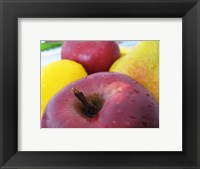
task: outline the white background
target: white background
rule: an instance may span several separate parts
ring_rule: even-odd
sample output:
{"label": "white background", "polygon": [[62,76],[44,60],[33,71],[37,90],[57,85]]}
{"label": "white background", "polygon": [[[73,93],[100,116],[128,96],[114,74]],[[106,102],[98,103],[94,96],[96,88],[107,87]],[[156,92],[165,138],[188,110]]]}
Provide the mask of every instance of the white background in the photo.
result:
{"label": "white background", "polygon": [[[21,151],[182,151],[182,19],[178,18],[168,19],[144,19],[131,18],[129,19],[71,19],[28,19],[18,19],[19,51],[19,82],[18,80],[19,87],[18,142],[18,150]],[[129,129],[40,129],[40,40],[160,40],[160,101],[159,105],[160,111],[160,127],[156,129],[135,129],[137,128]]]}

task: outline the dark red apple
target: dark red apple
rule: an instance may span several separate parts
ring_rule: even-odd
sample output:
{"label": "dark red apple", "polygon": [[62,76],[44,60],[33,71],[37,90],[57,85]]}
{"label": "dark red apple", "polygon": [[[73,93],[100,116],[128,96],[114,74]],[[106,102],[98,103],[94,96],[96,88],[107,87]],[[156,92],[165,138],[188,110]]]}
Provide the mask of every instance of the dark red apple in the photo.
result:
{"label": "dark red apple", "polygon": [[90,75],[80,80],[74,82],[64,88],[60,91],[51,99],[46,108],[42,120],[41,127],[44,128],[159,128],[159,111],[158,104],[155,100],[153,96],[149,91],[136,81],[126,75],[118,73],[102,72]]}
{"label": "dark red apple", "polygon": [[108,71],[111,65],[120,57],[120,53],[118,45],[115,41],[65,41],[62,48],[61,55],[62,59],[68,59],[73,60],[83,65],[89,75],[90,74],[97,72]]}

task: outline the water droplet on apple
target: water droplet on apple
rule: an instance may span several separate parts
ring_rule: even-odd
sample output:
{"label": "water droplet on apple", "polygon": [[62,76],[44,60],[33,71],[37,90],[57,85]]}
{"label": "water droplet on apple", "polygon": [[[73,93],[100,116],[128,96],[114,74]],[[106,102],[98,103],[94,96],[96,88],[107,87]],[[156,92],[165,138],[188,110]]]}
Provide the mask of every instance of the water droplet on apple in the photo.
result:
{"label": "water droplet on apple", "polygon": [[130,118],[135,120],[138,119],[134,116],[129,116]]}
{"label": "water droplet on apple", "polygon": [[147,106],[152,107],[152,105],[150,104]]}
{"label": "water droplet on apple", "polygon": [[149,122],[146,120],[142,120],[141,123],[146,127],[150,126],[149,125]]}
{"label": "water droplet on apple", "polygon": [[119,102],[116,102],[116,104],[119,104]]}
{"label": "water droplet on apple", "polygon": [[139,91],[135,89],[134,88],[135,93],[139,93]]}
{"label": "water droplet on apple", "polygon": [[113,124],[116,124],[116,121],[112,121]]}

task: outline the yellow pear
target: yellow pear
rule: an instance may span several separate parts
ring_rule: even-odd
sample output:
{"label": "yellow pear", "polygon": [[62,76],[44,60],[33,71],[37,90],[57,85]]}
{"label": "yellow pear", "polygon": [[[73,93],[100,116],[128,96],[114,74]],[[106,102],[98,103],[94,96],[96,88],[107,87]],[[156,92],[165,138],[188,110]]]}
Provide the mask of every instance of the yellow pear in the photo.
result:
{"label": "yellow pear", "polygon": [[126,55],[127,55],[127,54],[131,48],[129,47],[130,48],[126,47],[120,47],[120,57],[122,57]]}
{"label": "yellow pear", "polygon": [[155,98],[159,103],[159,41],[141,41],[133,48],[128,51],[126,55],[120,58],[116,61],[114,62],[109,71],[112,72],[118,72],[123,73],[131,77],[136,80],[140,83],[144,85],[155,97]]}

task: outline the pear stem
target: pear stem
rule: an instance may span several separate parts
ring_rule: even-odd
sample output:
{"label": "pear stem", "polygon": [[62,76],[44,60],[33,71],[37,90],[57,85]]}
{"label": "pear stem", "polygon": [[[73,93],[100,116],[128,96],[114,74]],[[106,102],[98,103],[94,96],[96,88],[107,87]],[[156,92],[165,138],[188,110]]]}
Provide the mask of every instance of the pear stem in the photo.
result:
{"label": "pear stem", "polygon": [[84,111],[86,115],[92,118],[93,117],[95,117],[98,112],[98,108],[93,104],[89,102],[88,101],[82,92],[75,88],[72,88],[71,90],[75,96],[79,99],[80,102],[84,105],[85,111]]}

